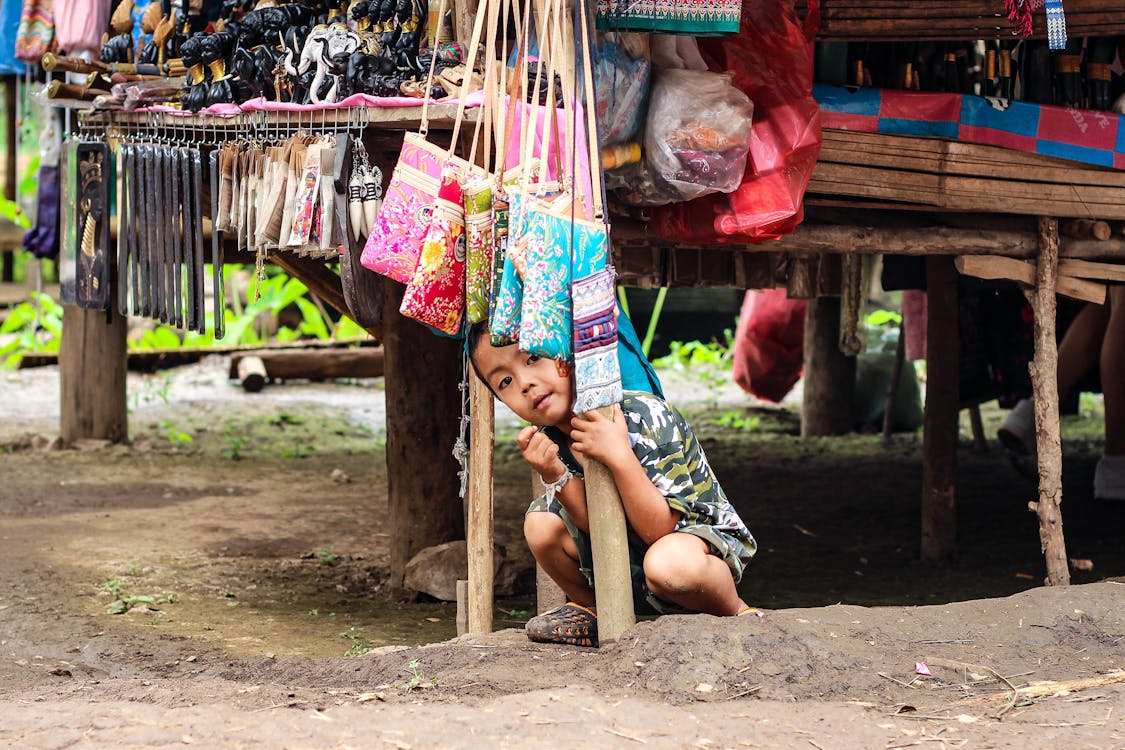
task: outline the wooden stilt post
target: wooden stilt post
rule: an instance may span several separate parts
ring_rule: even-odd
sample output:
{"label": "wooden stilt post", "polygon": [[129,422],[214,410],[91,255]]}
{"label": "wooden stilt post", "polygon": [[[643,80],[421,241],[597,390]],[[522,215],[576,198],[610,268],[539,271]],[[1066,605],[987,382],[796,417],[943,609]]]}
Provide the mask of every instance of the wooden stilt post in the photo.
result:
{"label": "wooden stilt post", "polygon": [[127,320],[114,312],[108,320],[105,312],[66,306],[63,312],[63,326],[59,357],[60,375],[60,434],[64,442],[70,443],[80,439],[102,439],[120,443],[128,439],[128,426],[126,395],[126,344]]}
{"label": "wooden stilt post", "polygon": [[[584,471],[594,571],[599,641],[603,644],[615,641],[629,628],[635,624],[625,512],[612,475],[608,468],[594,460],[587,460]],[[608,419],[614,419],[614,411],[611,406],[597,410]]]}
{"label": "wooden stilt post", "polygon": [[957,292],[957,275],[951,258],[946,256],[927,256],[927,375],[923,448],[923,484],[921,510],[921,557],[926,560],[940,560],[952,557],[955,551],[956,531],[955,484],[959,405],[959,350]]}
{"label": "wooden stilt post", "polygon": [[1040,217],[1038,222],[1039,236],[1039,255],[1037,263],[1036,287],[1027,293],[1034,312],[1035,356],[1029,368],[1033,385],[1039,477],[1039,500],[1030,504],[1039,517],[1041,546],[1045,556],[1047,575],[1045,583],[1049,585],[1069,585],[1069,575],[1060,507],[1062,500],[1062,462],[1058,404],[1059,400],[1057,376],[1058,356],[1056,341],[1056,284],[1058,273],[1059,238],[1058,223],[1055,218]]}
{"label": "wooden stilt post", "polygon": [[401,587],[408,559],[425,547],[464,538],[464,508],[459,497],[458,464],[452,454],[461,402],[459,389],[462,347],[461,342],[432,335],[424,326],[398,313],[405,287],[392,281],[385,284],[384,336],[387,425],[386,460],[388,476],[388,509],[390,540],[391,587]]}
{"label": "wooden stilt post", "polygon": [[819,297],[809,301],[806,313],[804,344],[804,378],[801,417],[801,435],[805,437],[846,434],[852,431],[852,413],[851,409],[857,358],[844,356],[839,347],[840,315],[840,299],[835,297]]}
{"label": "wooden stilt post", "polygon": [[470,367],[468,378],[470,408],[469,471],[466,499],[467,507],[468,601],[468,632],[476,634],[492,632],[493,625],[494,579],[494,513],[493,494],[494,398],[492,393]]}

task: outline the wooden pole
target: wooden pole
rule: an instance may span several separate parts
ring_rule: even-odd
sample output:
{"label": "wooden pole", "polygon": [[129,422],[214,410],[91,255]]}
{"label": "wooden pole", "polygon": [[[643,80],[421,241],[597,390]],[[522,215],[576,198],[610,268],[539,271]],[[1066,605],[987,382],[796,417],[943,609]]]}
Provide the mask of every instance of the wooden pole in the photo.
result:
{"label": "wooden pole", "polygon": [[401,587],[407,561],[424,547],[465,538],[463,506],[459,497],[458,464],[452,454],[461,404],[459,388],[462,346],[458,341],[433,335],[423,326],[398,314],[405,288],[399,283],[387,282],[384,313],[384,337],[387,426],[388,514],[389,519],[391,587]]}
{"label": "wooden pole", "polygon": [[955,484],[959,405],[959,355],[957,275],[951,257],[931,256],[927,258],[927,375],[923,447],[923,480],[921,518],[921,557],[926,560],[942,560],[952,557],[955,551],[956,531]]}
{"label": "wooden pole", "polygon": [[804,344],[804,377],[801,417],[801,436],[805,437],[848,434],[852,429],[852,398],[855,384],[856,358],[844,356],[839,347],[839,339],[841,307],[839,297],[819,297],[809,301],[806,313]]}
{"label": "wooden pole", "polygon": [[123,443],[128,438],[128,420],[126,396],[126,344],[127,320],[114,313],[107,323],[106,312],[65,306],[59,359],[60,375],[60,435],[67,444],[82,439],[100,439]]}
{"label": "wooden pole", "polygon": [[468,633],[491,633],[493,626],[494,579],[494,554],[493,550],[494,530],[493,476],[494,472],[494,397],[486,384],[479,379],[473,369],[469,368],[470,423],[467,504],[468,603]]}
{"label": "wooden pole", "polygon": [[1058,222],[1055,218],[1040,217],[1039,222],[1040,254],[1038,258],[1035,289],[1028,294],[1034,313],[1035,356],[1029,368],[1033,385],[1039,477],[1039,501],[1030,505],[1039,517],[1041,546],[1045,556],[1047,572],[1046,585],[1069,585],[1069,575],[1060,507],[1062,500],[1062,461],[1058,404],[1058,355],[1056,341],[1056,305],[1055,288],[1057,279],[1059,246]]}
{"label": "wooden pole", "polygon": [[[624,632],[635,624],[625,513],[611,471],[595,460],[588,460],[584,468],[586,491],[594,570],[599,642],[604,644],[616,641]],[[613,407],[605,407],[597,411],[608,419],[614,419]]]}
{"label": "wooden pole", "polygon": [[839,348],[843,354],[854,357],[862,351],[862,342],[858,334],[859,317],[863,307],[862,268],[862,257],[853,253],[842,255],[841,290],[841,321],[839,329]]}
{"label": "wooden pole", "polygon": [[893,362],[891,376],[888,386],[885,402],[882,429],[882,437],[885,442],[890,440],[893,430],[893,415],[897,396],[898,386],[905,358],[905,339],[906,335],[904,324],[899,324],[895,356]]}

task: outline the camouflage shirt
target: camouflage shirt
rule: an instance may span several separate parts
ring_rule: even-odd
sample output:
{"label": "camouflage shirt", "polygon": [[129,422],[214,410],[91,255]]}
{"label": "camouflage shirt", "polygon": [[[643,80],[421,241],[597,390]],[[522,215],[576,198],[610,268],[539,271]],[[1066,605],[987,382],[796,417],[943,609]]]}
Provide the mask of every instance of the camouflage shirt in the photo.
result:
{"label": "camouflage shirt", "polygon": [[[670,507],[682,514],[675,530],[701,536],[730,567],[737,581],[757,548],[756,541],[727,498],[715,475],[693,430],[678,410],[657,396],[637,391],[625,391],[621,406],[627,423],[630,446],[652,483],[665,497]],[[565,439],[558,430],[547,430],[548,435],[565,448]],[[578,466],[567,450],[562,450],[563,458],[573,472]]]}

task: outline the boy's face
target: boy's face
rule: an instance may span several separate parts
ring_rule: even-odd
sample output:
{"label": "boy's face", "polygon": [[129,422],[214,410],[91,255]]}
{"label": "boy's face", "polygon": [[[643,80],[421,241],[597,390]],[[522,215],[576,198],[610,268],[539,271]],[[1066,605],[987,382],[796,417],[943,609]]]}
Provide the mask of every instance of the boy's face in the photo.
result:
{"label": "boy's face", "polygon": [[483,340],[475,349],[472,354],[479,371],[499,399],[521,418],[535,425],[542,426],[569,425],[572,396],[571,377],[560,375],[554,361],[519,351],[517,344],[495,348]]}

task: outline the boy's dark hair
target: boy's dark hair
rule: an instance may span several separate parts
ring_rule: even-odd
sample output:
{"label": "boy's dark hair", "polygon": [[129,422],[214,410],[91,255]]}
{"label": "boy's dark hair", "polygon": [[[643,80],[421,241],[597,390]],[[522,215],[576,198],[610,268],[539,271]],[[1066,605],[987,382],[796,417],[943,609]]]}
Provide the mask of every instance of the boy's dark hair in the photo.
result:
{"label": "boy's dark hair", "polygon": [[471,326],[468,332],[467,339],[467,348],[469,359],[474,371],[479,379],[486,385],[494,397],[498,397],[483,373],[481,371],[474,356],[478,346],[485,345],[492,346],[489,338],[488,321],[484,320],[476,323]]}

